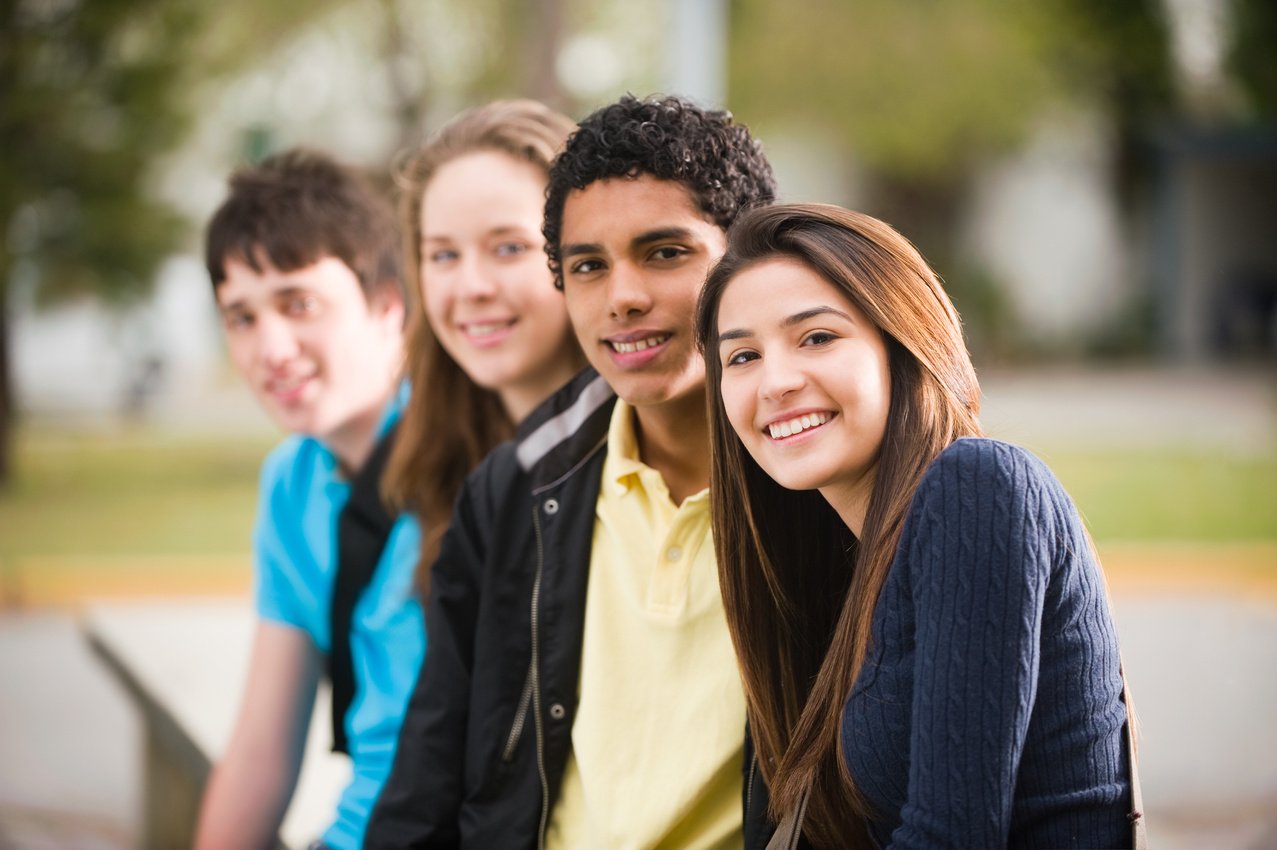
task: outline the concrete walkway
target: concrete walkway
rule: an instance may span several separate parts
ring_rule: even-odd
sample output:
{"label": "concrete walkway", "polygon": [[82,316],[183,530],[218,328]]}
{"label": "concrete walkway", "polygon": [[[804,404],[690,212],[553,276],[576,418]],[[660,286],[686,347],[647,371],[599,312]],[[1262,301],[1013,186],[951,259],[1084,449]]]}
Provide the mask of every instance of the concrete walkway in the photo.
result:
{"label": "concrete walkway", "polygon": [[[1187,597],[1177,594],[1117,592],[1113,605],[1141,726],[1141,769],[1154,846],[1166,850],[1201,848],[1263,850],[1277,847],[1277,704],[1277,604],[1272,599],[1252,600],[1230,594]],[[141,734],[129,703],[88,652],[71,615],[64,612],[6,614],[0,622],[0,766],[0,850],[123,850],[131,845],[138,817]]]}

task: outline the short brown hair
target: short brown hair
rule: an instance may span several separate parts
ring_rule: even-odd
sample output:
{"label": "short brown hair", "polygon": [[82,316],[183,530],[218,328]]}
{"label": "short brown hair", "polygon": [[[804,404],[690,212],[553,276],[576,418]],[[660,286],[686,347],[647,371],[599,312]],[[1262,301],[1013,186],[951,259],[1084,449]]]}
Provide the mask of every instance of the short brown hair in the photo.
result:
{"label": "short brown hair", "polygon": [[392,286],[402,292],[398,234],[391,206],[352,170],[319,152],[296,147],[236,171],[228,178],[230,193],[210,219],[206,232],[206,265],[215,288],[226,280],[226,262],[236,260],[259,272],[264,261],[283,271],[292,271],[331,256],[343,262],[355,274],[366,297],[381,287]]}

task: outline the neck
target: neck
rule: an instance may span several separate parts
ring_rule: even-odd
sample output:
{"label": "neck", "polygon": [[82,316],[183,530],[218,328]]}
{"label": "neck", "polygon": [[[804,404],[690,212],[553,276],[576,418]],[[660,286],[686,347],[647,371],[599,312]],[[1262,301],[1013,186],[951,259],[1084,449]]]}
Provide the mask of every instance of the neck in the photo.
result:
{"label": "neck", "polygon": [[834,509],[844,523],[858,539],[862,537],[865,520],[875,478],[874,471],[870,471],[853,480],[840,482],[820,488],[820,493]]}
{"label": "neck", "polygon": [[708,487],[710,474],[709,445],[709,429],[703,392],[696,392],[687,397],[656,405],[635,408],[637,437],[640,459],[661,474],[676,505],[688,497]]}
{"label": "neck", "polygon": [[323,441],[327,447],[336,457],[343,475],[350,478],[361,468],[371,453],[377,437],[377,427],[388,404],[399,386],[395,383],[378,399],[377,403],[346,422],[343,426]]}

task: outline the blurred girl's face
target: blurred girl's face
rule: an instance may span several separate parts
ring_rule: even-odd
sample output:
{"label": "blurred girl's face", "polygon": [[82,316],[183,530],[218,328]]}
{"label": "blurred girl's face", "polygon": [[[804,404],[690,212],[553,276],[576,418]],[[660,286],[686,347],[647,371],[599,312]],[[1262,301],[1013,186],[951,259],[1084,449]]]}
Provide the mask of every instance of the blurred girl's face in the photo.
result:
{"label": "blurred girl's face", "polygon": [[546,177],[542,169],[498,151],[479,151],[451,160],[438,169],[427,185],[422,198],[421,269],[422,294],[428,320],[438,340],[474,382],[496,392],[516,422],[575,373],[582,362],[568,320],[562,295],[554,286],[543,249],[541,226]]}
{"label": "blurred girl's face", "polygon": [[728,420],[747,450],[764,471],[784,487],[797,490],[818,489],[857,535],[861,533],[878,454],[885,434],[891,389],[887,350],[882,334],[842,292],[805,264],[789,258],[773,258],[755,264],[738,273],[722,293],[718,316],[718,357],[722,368],[721,393]]}

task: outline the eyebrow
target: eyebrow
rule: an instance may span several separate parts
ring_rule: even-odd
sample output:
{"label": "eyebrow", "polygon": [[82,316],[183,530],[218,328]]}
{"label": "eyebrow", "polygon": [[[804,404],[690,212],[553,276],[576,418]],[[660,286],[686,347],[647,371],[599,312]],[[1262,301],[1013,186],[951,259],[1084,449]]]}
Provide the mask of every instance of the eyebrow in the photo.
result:
{"label": "eyebrow", "polygon": [[[694,241],[694,234],[689,228],[676,226],[670,226],[651,230],[641,233],[630,240],[630,249],[637,249],[658,242],[673,240],[684,241]],[[560,253],[562,257],[574,256],[582,254],[603,253],[603,246],[599,243],[573,243],[562,246]]]}
{"label": "eyebrow", "polygon": [[[312,290],[301,284],[291,284],[272,290],[267,296],[272,302],[293,297],[312,294]],[[241,298],[226,304],[218,303],[219,310],[223,313],[235,311],[250,311],[252,308],[247,299]]]}
{"label": "eyebrow", "polygon": [[[855,324],[854,318],[844,311],[824,305],[801,311],[783,319],[780,324],[785,327],[791,327],[802,323],[810,319],[823,315],[834,315],[842,318],[850,323]],[[720,345],[724,342],[754,336],[753,330],[739,328],[729,330],[719,334],[718,341]]]}
{"label": "eyebrow", "polygon": [[[505,225],[499,225],[482,232],[485,237],[495,236],[499,237],[511,234],[522,234],[526,232],[527,228],[513,224],[507,224]],[[449,234],[432,234],[423,232],[422,237],[422,243],[435,242],[449,242],[457,241]]]}

